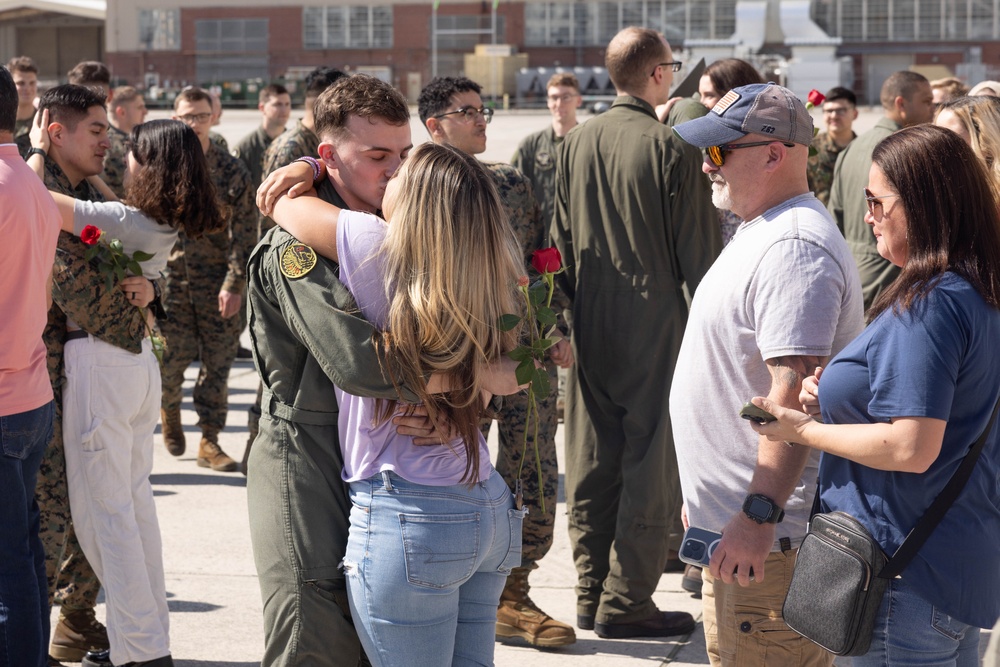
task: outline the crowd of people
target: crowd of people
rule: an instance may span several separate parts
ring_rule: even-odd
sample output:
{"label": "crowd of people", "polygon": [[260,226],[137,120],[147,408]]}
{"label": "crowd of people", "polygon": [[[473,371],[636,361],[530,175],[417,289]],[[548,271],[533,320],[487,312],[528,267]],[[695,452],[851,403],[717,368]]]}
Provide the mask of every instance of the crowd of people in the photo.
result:
{"label": "crowd of people", "polygon": [[[826,130],[819,134],[804,102],[739,58],[708,65],[693,98],[670,98],[679,63],[661,33],[633,26],[611,39],[605,63],[618,96],[607,112],[580,124],[581,90],[575,76],[556,73],[545,88],[552,125],[521,140],[509,164],[480,162],[494,112],[468,77],[436,77],[420,92],[416,111],[431,140],[414,148],[408,103],[391,84],[321,66],[306,78],[304,115],[292,127],[289,89],[274,83],[259,91],[260,125],[231,150],[214,128],[223,112],[218,97],[196,86],[179,91],[169,120],[148,121],[141,91],[112,83],[104,64],[84,61],[38,98],[36,66],[25,56],[0,69],[0,231],[12,246],[0,268],[0,483],[4,496],[0,551],[0,666],[169,667],[172,663],[159,527],[150,482],[157,422],[170,455],[187,451],[180,407],[184,371],[200,361],[192,396],[200,432],[197,465],[246,475],[251,539],[263,607],[263,665],[490,665],[500,637],[547,649],[573,644],[577,631],[533,602],[528,578],[552,547],[559,484],[556,392],[536,400],[517,365],[527,323],[499,325],[523,311],[529,284],[539,278],[535,252],[559,249],[544,356],[531,376],[558,387],[556,368],[566,369],[564,487],[576,581],[576,627],[604,639],[685,636],[698,626],[691,613],[659,609],[652,597],[663,571],[684,571],[683,586],[702,601],[707,656],[712,665],[833,665],[834,655],[786,626],[781,609],[814,506],[852,513],[891,556],[957,467],[1000,401],[1000,359],[991,348],[1000,330],[1000,87],[896,71],[881,85],[882,120],[858,137],[856,95],[840,86],[819,97]],[[1000,618],[1000,435],[993,428],[968,485],[902,577],[890,581],[876,617],[872,648],[851,665],[978,665],[980,632]],[[241,464],[218,445],[227,420],[229,374],[246,327],[260,380]],[[684,531],[691,526],[722,535],[705,569],[678,560]],[[739,413],[750,400],[776,419],[751,425]],[[485,444],[493,420],[500,431],[495,464]],[[93,611],[104,588],[107,626]]]}

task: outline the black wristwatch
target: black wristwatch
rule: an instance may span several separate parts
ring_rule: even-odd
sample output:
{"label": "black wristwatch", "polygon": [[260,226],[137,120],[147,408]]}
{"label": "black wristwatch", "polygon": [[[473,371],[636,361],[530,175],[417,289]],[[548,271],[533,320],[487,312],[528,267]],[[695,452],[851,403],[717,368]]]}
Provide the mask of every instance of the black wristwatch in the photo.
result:
{"label": "black wristwatch", "polygon": [[31,147],[27,152],[25,156],[25,161],[31,157],[32,155],[37,154],[42,156],[43,160],[47,159],[47,153],[43,149],[35,147]]}
{"label": "black wristwatch", "polygon": [[742,509],[746,516],[758,524],[769,523],[777,523],[781,522],[784,516],[784,510],[776,505],[773,500],[766,496],[761,494],[750,494],[746,496]]}

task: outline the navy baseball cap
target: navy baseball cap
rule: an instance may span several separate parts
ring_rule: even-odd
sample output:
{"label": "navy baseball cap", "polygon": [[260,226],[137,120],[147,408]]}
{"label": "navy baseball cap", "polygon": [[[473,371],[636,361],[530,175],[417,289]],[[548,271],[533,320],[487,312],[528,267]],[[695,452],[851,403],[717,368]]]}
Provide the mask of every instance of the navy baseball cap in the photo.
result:
{"label": "navy baseball cap", "polygon": [[773,83],[741,86],[727,92],[706,116],[675,125],[673,131],[686,142],[700,148],[704,148],[731,143],[751,133],[771,137],[776,141],[809,145],[813,138],[813,121],[803,103],[790,90]]}

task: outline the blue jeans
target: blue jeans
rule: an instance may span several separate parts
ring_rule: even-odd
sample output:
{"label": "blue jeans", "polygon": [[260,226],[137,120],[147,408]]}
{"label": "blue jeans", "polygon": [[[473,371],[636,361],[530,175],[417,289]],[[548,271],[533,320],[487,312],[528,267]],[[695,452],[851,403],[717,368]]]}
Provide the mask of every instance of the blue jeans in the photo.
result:
{"label": "blue jeans", "polygon": [[875,626],[871,648],[866,655],[852,658],[851,667],[979,667],[978,649],[980,630],[954,619],[921,598],[913,587],[907,584],[904,579],[895,579],[890,582],[875,621]]}
{"label": "blue jeans", "polygon": [[440,667],[447,665],[493,665],[496,613],[500,595],[510,570],[520,564],[522,523],[526,510],[514,510],[512,494],[495,469],[486,482],[437,487],[411,483],[389,471],[349,485],[352,504],[349,537],[344,566],[352,615],[365,651],[373,666]]}
{"label": "blue jeans", "polygon": [[43,545],[39,538],[39,510],[35,498],[36,477],[41,461],[51,437],[54,406],[51,401],[42,407],[14,415],[0,416],[0,539],[0,667],[44,667],[47,663],[47,645],[50,627]]}

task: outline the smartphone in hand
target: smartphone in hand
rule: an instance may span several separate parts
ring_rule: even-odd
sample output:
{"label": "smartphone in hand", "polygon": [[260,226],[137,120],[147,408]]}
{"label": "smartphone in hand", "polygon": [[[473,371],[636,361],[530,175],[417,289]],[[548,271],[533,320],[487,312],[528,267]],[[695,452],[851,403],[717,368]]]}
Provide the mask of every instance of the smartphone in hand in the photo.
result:
{"label": "smartphone in hand", "polygon": [[696,527],[690,526],[685,532],[682,540],[682,544],[678,554],[680,560],[691,565],[707,567],[714,551],[721,539],[721,534]]}
{"label": "smartphone in hand", "polygon": [[745,403],[740,412],[740,416],[744,419],[753,421],[760,425],[775,421],[777,418],[773,415],[750,402]]}

